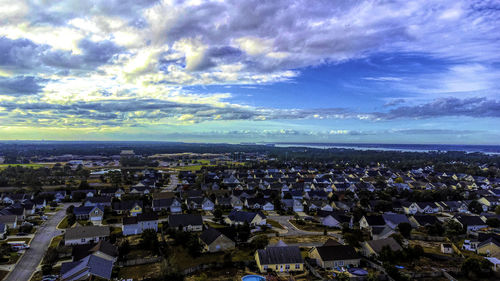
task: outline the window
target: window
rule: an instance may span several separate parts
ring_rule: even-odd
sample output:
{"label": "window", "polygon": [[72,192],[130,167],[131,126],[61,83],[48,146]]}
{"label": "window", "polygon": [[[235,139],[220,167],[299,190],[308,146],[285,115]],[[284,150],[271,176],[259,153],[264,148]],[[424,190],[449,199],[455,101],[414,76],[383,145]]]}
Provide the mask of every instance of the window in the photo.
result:
{"label": "window", "polygon": [[266,265],[264,265],[263,268],[266,272],[268,268],[268,266]]}
{"label": "window", "polygon": [[300,269],[300,264],[295,264],[295,269]]}
{"label": "window", "polygon": [[286,266],[285,264],[285,269],[289,270],[290,269],[290,265],[288,263]]}
{"label": "window", "polygon": [[344,264],[344,262],[343,261],[339,261],[338,264],[339,266],[343,266]]}
{"label": "window", "polygon": [[81,242],[85,242],[85,238],[83,238],[82,237]]}
{"label": "window", "polygon": [[278,270],[278,265],[277,266],[276,264],[275,269]]}

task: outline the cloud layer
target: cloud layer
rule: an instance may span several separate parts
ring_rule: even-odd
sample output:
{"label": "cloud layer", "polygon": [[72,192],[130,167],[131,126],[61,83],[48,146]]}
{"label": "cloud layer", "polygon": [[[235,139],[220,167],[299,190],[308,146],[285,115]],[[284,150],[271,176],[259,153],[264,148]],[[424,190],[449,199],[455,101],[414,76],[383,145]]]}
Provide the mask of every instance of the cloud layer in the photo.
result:
{"label": "cloud layer", "polygon": [[[314,1],[196,1],[155,0],[99,1],[12,1],[0,0],[0,126],[25,128],[36,127],[58,128],[65,127],[94,128],[156,127],[161,125],[186,126],[207,122],[224,131],[238,131],[230,121],[266,122],[278,132],[284,123],[294,127],[314,125],[316,132],[329,132],[330,122],[361,122],[367,124],[405,120],[431,120],[449,117],[486,118],[500,118],[500,55],[498,51],[500,18],[500,6],[497,1]],[[242,85],[266,87],[281,83],[294,84],[311,68],[323,66],[335,68],[356,60],[373,64],[372,57],[383,55],[391,56],[418,55],[427,59],[412,64],[409,71],[386,69],[360,77],[352,91],[372,87],[380,105],[369,106],[325,104],[303,107],[268,106],[267,102],[272,98],[261,95],[253,101],[243,100],[238,91],[192,92],[188,87]],[[305,91],[297,94],[278,93],[282,99],[308,99],[307,86]],[[439,67],[432,65],[433,72],[416,72],[410,70],[430,68],[428,61],[443,63]],[[367,132],[365,124],[347,131],[354,136],[358,132]],[[289,130],[300,132],[311,131],[303,127]],[[332,89],[332,96],[339,89]]]}

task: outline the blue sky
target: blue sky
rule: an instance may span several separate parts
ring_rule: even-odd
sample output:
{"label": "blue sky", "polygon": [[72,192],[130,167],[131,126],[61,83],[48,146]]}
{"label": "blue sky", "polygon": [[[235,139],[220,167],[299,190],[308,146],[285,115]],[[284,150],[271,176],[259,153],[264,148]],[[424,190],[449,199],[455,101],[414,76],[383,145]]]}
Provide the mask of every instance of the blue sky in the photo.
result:
{"label": "blue sky", "polygon": [[500,32],[500,6],[497,1],[307,1],[175,1],[171,0],[117,1],[0,1],[0,139],[107,140],[154,140],[200,142],[342,142],[500,144]]}

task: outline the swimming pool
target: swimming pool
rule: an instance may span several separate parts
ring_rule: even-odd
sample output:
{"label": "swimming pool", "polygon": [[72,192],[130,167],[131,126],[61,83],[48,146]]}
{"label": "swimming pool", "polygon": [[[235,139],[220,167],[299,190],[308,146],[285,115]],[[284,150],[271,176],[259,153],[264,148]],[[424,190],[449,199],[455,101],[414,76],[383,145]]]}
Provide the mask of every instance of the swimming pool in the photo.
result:
{"label": "swimming pool", "polygon": [[243,277],[242,276],[242,281],[265,281],[265,278],[261,276],[255,275],[248,275]]}

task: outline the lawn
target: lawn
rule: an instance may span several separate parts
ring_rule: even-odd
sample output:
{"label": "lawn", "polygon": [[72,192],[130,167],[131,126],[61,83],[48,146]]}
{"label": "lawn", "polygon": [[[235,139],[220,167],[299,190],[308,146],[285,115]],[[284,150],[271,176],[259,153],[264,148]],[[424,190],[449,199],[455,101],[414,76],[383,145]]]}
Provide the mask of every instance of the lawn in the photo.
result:
{"label": "lawn", "polygon": [[60,229],[65,229],[71,227],[68,224],[68,216],[65,216],[58,225],[57,228]]}
{"label": "lawn", "polygon": [[63,235],[61,235],[54,237],[51,241],[51,242],[49,246],[49,248],[56,248],[60,243],[63,239]]}
{"label": "lawn", "polygon": [[172,169],[176,170],[177,171],[198,171],[203,167],[213,167],[217,165],[210,165],[196,164],[198,165],[193,165],[183,166],[173,167]]}
{"label": "lawn", "polygon": [[0,270],[0,280],[2,280],[6,277],[9,272],[9,271]]}
{"label": "lawn", "polygon": [[319,223],[313,223],[304,221],[304,224],[300,224],[297,220],[290,220],[290,223],[297,228],[301,230],[315,232],[322,232],[326,229],[330,232],[338,230],[338,229],[331,228],[324,226]]}
{"label": "lawn", "polygon": [[308,236],[289,236],[275,237],[271,237],[270,240],[269,244],[274,244],[278,243],[279,240],[281,240],[287,244],[309,243],[322,243],[326,242],[329,238],[334,239],[333,237],[327,236],[310,235]]}
{"label": "lawn", "polygon": [[126,267],[120,267],[120,269],[118,275],[119,278],[127,279],[140,280],[148,278],[158,277],[160,275],[161,271],[161,263],[152,263],[154,264],[149,264],[141,265]]}
{"label": "lawn", "polygon": [[276,228],[283,229],[285,228],[280,224],[280,223],[276,221],[271,219],[267,219],[266,222],[272,226]]}
{"label": "lawn", "polygon": [[10,166],[15,167],[19,167],[17,166],[28,168],[36,168],[34,169],[45,167],[50,167],[54,165],[52,164],[0,164],[0,170],[4,169]]}
{"label": "lawn", "polygon": [[178,269],[182,270],[202,264],[206,264],[214,262],[222,262],[224,259],[224,252],[218,253],[204,253],[197,257],[192,257],[188,254],[187,250],[182,247],[178,246],[172,249],[172,262],[176,265]]}

